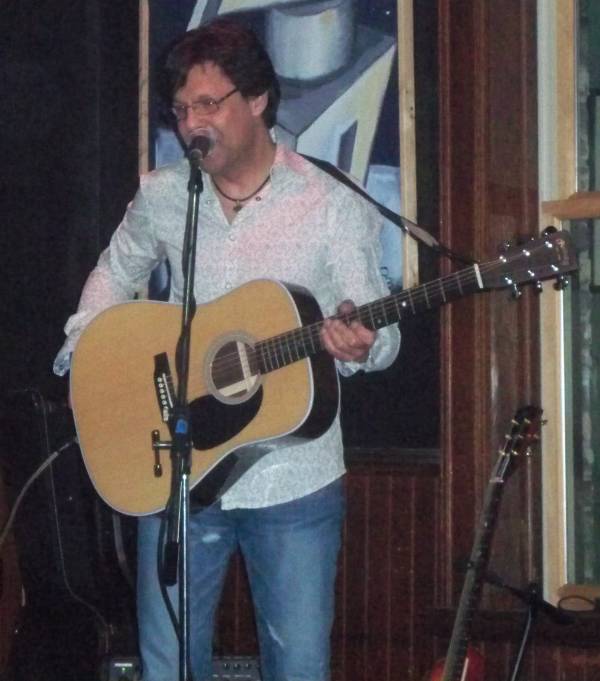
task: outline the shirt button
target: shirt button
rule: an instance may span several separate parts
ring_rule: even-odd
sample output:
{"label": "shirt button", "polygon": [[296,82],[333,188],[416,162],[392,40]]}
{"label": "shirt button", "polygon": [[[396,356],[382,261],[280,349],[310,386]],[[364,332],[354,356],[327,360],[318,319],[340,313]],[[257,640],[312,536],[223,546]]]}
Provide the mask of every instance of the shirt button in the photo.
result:
{"label": "shirt button", "polygon": [[225,284],[225,288],[226,290],[230,290],[232,288],[232,284],[230,282],[226,282]]}
{"label": "shirt button", "polygon": [[235,234],[236,233],[230,232],[228,236],[229,240],[231,241],[235,241],[236,237]]}

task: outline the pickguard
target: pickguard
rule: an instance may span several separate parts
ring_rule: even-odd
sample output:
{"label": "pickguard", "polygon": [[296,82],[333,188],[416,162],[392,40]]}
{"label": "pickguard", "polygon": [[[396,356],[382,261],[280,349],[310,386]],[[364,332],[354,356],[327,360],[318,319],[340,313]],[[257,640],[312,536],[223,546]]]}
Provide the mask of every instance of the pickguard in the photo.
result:
{"label": "pickguard", "polygon": [[257,415],[261,407],[263,396],[263,388],[259,386],[259,389],[245,401],[237,404],[227,404],[210,395],[203,396],[190,402],[190,419],[193,448],[200,450],[208,450],[218,446],[230,440],[245,428]]}

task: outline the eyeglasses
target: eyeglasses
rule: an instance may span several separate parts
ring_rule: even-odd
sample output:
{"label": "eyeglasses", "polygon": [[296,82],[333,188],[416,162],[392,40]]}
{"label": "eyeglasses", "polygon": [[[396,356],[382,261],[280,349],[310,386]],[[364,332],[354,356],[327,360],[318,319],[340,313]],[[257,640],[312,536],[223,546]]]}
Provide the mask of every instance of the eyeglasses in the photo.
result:
{"label": "eyeglasses", "polygon": [[214,114],[218,111],[221,104],[229,97],[239,90],[235,88],[219,99],[216,100],[209,97],[203,97],[195,101],[189,105],[179,104],[174,104],[171,106],[171,110],[177,121],[182,121],[186,119],[188,114],[188,109],[192,110],[194,114],[203,115],[209,115]]}

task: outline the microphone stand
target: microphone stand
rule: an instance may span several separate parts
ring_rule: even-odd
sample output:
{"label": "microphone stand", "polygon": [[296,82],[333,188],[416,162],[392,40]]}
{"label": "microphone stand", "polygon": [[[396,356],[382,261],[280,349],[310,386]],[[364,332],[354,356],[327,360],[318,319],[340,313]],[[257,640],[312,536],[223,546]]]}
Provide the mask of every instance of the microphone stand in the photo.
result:
{"label": "microphone stand", "polygon": [[187,397],[190,359],[191,325],[195,312],[195,300],[193,295],[198,221],[199,197],[203,189],[202,175],[198,163],[190,159],[190,177],[188,188],[189,193],[185,233],[182,252],[182,265],[184,280],[181,331],[176,350],[176,370],[178,381],[176,399],[169,417],[169,426],[171,441],[167,446],[171,449],[172,474],[170,495],[166,510],[166,538],[164,555],[163,578],[167,585],[179,584],[179,681],[193,681],[190,668],[189,581],[188,534],[190,508],[189,487],[189,477],[191,466],[191,443],[189,406]]}

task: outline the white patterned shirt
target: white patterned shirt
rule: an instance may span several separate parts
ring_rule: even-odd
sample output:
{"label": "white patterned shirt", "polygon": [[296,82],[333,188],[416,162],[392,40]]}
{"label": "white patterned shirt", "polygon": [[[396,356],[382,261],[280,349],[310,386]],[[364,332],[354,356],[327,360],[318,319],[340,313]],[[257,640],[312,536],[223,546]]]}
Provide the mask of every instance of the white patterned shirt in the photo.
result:
{"label": "white patterned shirt", "polygon": [[[231,224],[226,219],[209,177],[204,175],[204,190],[200,198],[194,293],[198,305],[206,303],[251,280],[265,277],[303,286],[313,294],[326,316],[334,314],[341,300],[352,299],[358,306],[389,294],[379,271],[381,219],[377,210],[351,190],[297,154],[278,143],[269,184],[237,214]],[[77,312],[69,318],[65,328],[67,339],[55,362],[55,373],[64,374],[68,369],[68,359],[80,334],[95,315],[110,306],[131,299],[136,291],[145,288],[151,271],[161,260],[168,259],[171,270],[170,301],[181,302],[183,286],[181,256],[188,200],[189,165],[185,159],[142,176],[139,190],[85,285]],[[276,449],[263,456],[223,494],[222,508],[257,508],[290,501],[320,489],[345,473],[339,413],[330,428],[320,438],[298,445]],[[379,331],[366,363],[337,363],[341,374],[387,368],[396,357],[399,346],[399,329],[395,325]]]}

